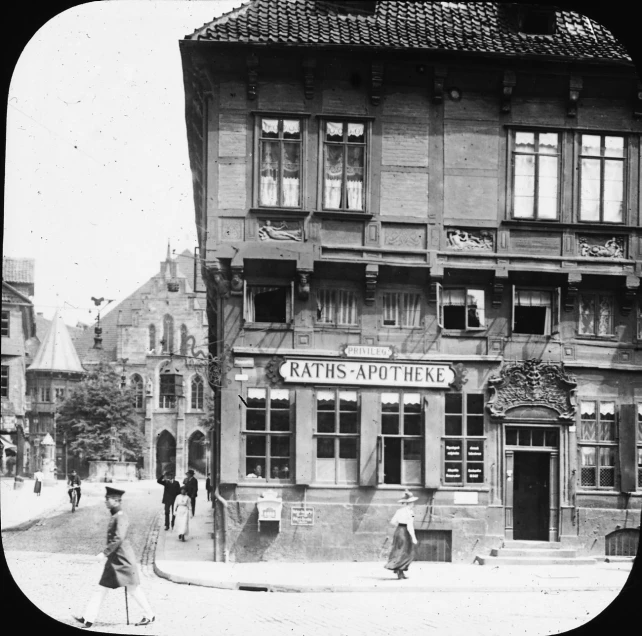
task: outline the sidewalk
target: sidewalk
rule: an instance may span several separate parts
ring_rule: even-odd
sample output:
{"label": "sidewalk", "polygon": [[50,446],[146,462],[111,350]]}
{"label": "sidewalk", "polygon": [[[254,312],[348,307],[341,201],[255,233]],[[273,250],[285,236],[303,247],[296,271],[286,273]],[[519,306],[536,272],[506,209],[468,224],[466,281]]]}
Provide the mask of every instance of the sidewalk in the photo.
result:
{"label": "sidewalk", "polygon": [[39,520],[43,516],[65,501],[67,495],[64,481],[58,481],[54,486],[43,486],[39,497],[34,492],[34,479],[25,479],[22,487],[14,491],[14,478],[1,478],[0,483],[0,505],[1,521],[0,525],[2,531],[15,531],[25,529]]}
{"label": "sidewalk", "polygon": [[632,563],[598,563],[586,566],[503,566],[499,567],[461,564],[416,562],[411,565],[407,580],[399,580],[379,562],[291,563],[287,562],[219,563],[213,561],[212,512],[209,503],[198,497],[196,516],[190,519],[190,532],[186,542],[180,542],[175,531],[165,531],[161,525],[155,556],[154,569],[157,575],[173,582],[234,590],[247,590],[281,592],[504,592],[614,591],[614,595],[622,589],[629,575]]}

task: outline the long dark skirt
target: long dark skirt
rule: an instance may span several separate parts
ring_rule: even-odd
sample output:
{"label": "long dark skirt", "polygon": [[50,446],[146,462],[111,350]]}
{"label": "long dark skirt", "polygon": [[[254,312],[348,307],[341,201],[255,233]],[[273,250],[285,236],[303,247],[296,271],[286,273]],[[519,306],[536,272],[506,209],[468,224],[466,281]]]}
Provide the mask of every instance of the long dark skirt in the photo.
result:
{"label": "long dark skirt", "polygon": [[406,525],[399,524],[396,529],[393,538],[392,546],[388,561],[384,567],[391,570],[398,571],[406,571],[414,559],[414,545]]}
{"label": "long dark skirt", "polygon": [[38,480],[36,480],[34,486],[34,493],[39,494],[40,494],[41,490],[42,482]]}

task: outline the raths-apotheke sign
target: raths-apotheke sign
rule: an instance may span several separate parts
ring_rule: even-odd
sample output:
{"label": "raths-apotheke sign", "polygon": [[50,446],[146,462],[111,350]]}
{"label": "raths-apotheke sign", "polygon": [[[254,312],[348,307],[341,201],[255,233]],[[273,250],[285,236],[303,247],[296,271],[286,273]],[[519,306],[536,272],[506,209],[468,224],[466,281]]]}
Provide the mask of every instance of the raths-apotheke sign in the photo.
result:
{"label": "raths-apotheke sign", "polygon": [[455,374],[452,368],[445,364],[380,362],[370,361],[334,360],[295,360],[287,359],[279,368],[279,372],[285,383],[301,383],[355,385],[371,386],[382,385],[392,387],[437,388],[446,388],[455,380]]}

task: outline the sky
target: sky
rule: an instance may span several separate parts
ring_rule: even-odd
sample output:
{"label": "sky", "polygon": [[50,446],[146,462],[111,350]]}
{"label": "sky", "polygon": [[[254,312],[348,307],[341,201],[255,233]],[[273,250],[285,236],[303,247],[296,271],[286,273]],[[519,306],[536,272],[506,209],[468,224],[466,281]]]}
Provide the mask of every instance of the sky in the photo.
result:
{"label": "sky", "polygon": [[[175,253],[194,249],[196,242],[192,186],[185,131],[183,82],[178,41],[213,18],[243,4],[240,0],[112,0],[78,5],[57,15],[34,34],[17,62],[9,88],[7,115],[3,256],[35,258],[35,309],[49,319],[59,307],[67,324],[93,323],[96,309],[91,296],[121,301],[157,272],[166,255],[168,240]],[[114,301],[102,314],[116,306]]]}

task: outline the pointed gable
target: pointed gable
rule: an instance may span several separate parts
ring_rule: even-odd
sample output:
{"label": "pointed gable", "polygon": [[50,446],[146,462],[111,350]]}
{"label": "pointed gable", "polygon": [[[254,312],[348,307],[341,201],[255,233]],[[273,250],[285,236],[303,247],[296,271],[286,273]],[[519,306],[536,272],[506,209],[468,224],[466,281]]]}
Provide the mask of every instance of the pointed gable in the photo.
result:
{"label": "pointed gable", "polygon": [[85,373],[83,369],[60,311],[58,309],[49,328],[35,356],[34,360],[27,370],[31,371],[57,371],[79,373]]}

